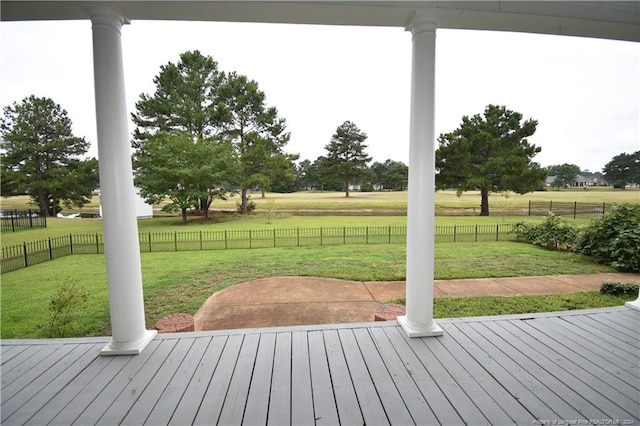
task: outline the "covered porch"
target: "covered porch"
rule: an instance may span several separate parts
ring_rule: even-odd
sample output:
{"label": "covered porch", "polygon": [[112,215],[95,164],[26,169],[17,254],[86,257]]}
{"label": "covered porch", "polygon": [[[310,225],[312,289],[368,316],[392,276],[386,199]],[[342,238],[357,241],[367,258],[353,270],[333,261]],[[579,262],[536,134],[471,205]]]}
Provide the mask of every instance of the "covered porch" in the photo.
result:
{"label": "covered porch", "polygon": [[179,424],[233,425],[248,424],[306,425],[311,424],[347,425],[470,424],[569,424],[637,424],[640,420],[640,311],[626,307],[593,310],[530,315],[438,320],[445,333],[442,337],[408,338],[396,322],[271,328],[189,333],[156,336],[139,356],[101,357],[100,352],[108,338],[18,341],[2,341],[2,424],[25,424]]}

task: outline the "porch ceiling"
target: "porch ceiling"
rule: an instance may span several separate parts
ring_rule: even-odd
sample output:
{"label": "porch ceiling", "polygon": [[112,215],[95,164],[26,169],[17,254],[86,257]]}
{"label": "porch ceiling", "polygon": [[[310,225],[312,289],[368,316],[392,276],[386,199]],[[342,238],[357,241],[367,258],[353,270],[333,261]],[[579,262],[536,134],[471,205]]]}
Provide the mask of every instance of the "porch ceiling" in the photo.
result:
{"label": "porch ceiling", "polygon": [[[605,2],[593,1],[408,1],[391,0],[369,1],[332,0],[312,0],[250,1],[246,0],[224,1],[152,1],[116,1],[103,4],[115,7],[127,20],[183,20],[351,25],[362,26],[406,26],[417,8],[428,8],[439,18],[439,28],[515,31],[580,36],[635,41],[640,41],[640,2],[609,1]],[[0,4],[0,19],[4,21],[88,19],[88,9],[101,3],[82,1],[55,1],[3,0]]]}

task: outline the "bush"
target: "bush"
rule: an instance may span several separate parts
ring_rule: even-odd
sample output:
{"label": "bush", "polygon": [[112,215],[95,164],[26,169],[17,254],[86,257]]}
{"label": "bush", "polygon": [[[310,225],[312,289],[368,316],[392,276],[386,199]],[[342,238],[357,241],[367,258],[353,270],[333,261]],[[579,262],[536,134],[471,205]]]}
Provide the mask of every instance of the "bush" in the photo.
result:
{"label": "bush", "polygon": [[560,216],[557,216],[550,212],[546,217],[543,223],[538,225],[523,222],[519,222],[514,225],[514,230],[517,240],[530,242],[535,245],[546,247],[547,249],[554,250],[559,249],[576,250],[579,230],[575,227],[563,221]]}
{"label": "bush", "polygon": [[57,338],[66,337],[73,334],[73,324],[77,312],[85,308],[87,304],[88,295],[87,291],[71,283],[65,283],[58,287],[57,293],[49,299],[49,307],[50,319],[47,325],[43,327],[43,336]]}
{"label": "bush", "polygon": [[601,286],[600,293],[604,294],[613,295],[624,295],[637,296],[640,288],[640,284],[630,283],[623,283],[612,281],[604,281]]}
{"label": "bush", "polygon": [[628,204],[614,205],[614,206],[602,216],[596,219],[584,230],[580,243],[580,251],[584,254],[593,257],[596,262],[610,265],[621,270],[634,271],[640,271],[640,205]]}

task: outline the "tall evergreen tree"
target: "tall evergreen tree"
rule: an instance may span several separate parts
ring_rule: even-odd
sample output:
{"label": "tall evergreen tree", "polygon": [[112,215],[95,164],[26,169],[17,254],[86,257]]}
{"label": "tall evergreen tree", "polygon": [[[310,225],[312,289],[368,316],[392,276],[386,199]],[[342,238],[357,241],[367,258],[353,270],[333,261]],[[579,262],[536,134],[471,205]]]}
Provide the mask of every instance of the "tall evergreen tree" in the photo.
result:
{"label": "tall evergreen tree", "polygon": [[507,109],[503,106],[487,105],[483,115],[464,116],[459,128],[450,133],[439,135],[439,147],[436,152],[436,189],[455,188],[459,194],[468,190],[481,190],[481,215],[489,216],[489,192],[511,191],[522,194],[532,191],[541,186],[546,178],[546,171],[531,159],[542,149],[528,142],[527,138],[533,135],[538,121],[531,119],[521,122],[522,114]]}
{"label": "tall evergreen tree", "polygon": [[0,123],[0,134],[2,138],[2,195],[13,193],[28,193],[37,204],[42,215],[56,215],[60,210],[61,203],[80,207],[89,202],[93,191],[99,183],[97,159],[81,159],[88,151],[90,143],[83,138],[74,136],[71,129],[72,125],[66,110],[49,98],[39,98],[32,95],[19,102],[4,108],[4,117]]}
{"label": "tall evergreen tree", "polygon": [[355,182],[364,176],[367,171],[367,165],[371,158],[367,156],[365,150],[367,146],[363,143],[367,138],[366,133],[362,132],[355,124],[349,121],[346,121],[336,129],[336,133],[332,137],[330,143],[324,147],[327,151],[326,162],[326,167],[329,172],[341,179],[344,184],[345,196],[349,198],[349,185]]}
{"label": "tall evergreen tree", "polygon": [[280,167],[296,157],[291,157],[283,152],[283,148],[289,141],[290,135],[286,130],[286,121],[278,116],[276,107],[267,107],[265,94],[259,89],[257,81],[250,80],[245,76],[232,72],[227,75],[224,83],[220,88],[220,101],[218,110],[222,125],[222,134],[232,142],[236,150],[240,163],[240,177],[239,184],[241,195],[241,209],[243,213],[248,213],[248,190],[254,187],[269,189],[273,178],[277,173]]}
{"label": "tall evergreen tree", "polygon": [[[218,107],[220,86],[224,80],[224,73],[219,71],[217,62],[209,56],[204,56],[198,50],[181,53],[179,63],[170,62],[160,67],[160,73],[154,77],[155,91],[153,95],[141,94],[136,106],[136,112],[131,114],[136,127],[132,143],[133,149],[139,149],[158,132],[189,135],[193,143],[209,140],[221,132],[221,120]],[[203,197],[195,207],[202,209],[207,219],[208,210],[215,197]],[[220,186],[220,182],[208,182],[212,193]]]}

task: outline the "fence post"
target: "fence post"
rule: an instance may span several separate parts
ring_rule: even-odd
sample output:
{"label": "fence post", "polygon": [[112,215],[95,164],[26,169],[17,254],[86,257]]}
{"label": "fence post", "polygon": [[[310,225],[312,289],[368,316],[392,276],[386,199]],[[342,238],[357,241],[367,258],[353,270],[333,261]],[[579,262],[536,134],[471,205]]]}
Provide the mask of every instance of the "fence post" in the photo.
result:
{"label": "fence post", "polygon": [[274,227],[273,232],[273,247],[276,247],[276,230]]}
{"label": "fence post", "polygon": [[497,224],[496,227],[496,241],[499,241],[499,224]]}
{"label": "fence post", "polygon": [[30,226],[30,228],[34,228],[33,227],[32,212],[31,209],[28,209],[28,214]]}
{"label": "fence post", "polygon": [[27,243],[25,242],[23,242],[23,248],[24,260],[25,268],[28,267],[28,260]]}
{"label": "fence post", "polygon": [[297,227],[297,246],[300,247],[300,229],[301,228]]}
{"label": "fence post", "polygon": [[149,251],[150,252],[152,252],[152,236],[150,231],[148,234]]}
{"label": "fence post", "polygon": [[456,241],[457,229],[457,225],[454,224],[453,240],[454,244]]}
{"label": "fence post", "polygon": [[388,229],[388,244],[392,243],[391,242],[391,227],[389,224]]}
{"label": "fence post", "polygon": [[52,247],[52,242],[50,237],[48,238],[48,242],[49,256],[50,260],[53,260]]}
{"label": "fence post", "polygon": [[95,234],[96,250],[96,254],[100,254],[99,245],[99,238],[98,233]]}
{"label": "fence post", "polygon": [[531,216],[531,200],[529,200],[528,205],[528,216]]}
{"label": "fence post", "polygon": [[602,213],[604,216],[606,209],[606,204],[607,203],[603,202],[602,207]]}
{"label": "fence post", "polygon": [[574,201],[574,211],[573,218],[576,219],[577,213],[577,201]]}
{"label": "fence post", "polygon": [[249,247],[251,250],[252,246],[252,231],[253,230],[249,229]]}
{"label": "fence post", "polygon": [[346,244],[346,226],[343,226],[343,244]]}
{"label": "fence post", "polygon": [[476,224],[475,227],[475,242],[479,241],[478,240],[478,224]]}
{"label": "fence post", "polygon": [[200,248],[201,252],[203,249],[203,244],[202,233],[201,229],[199,233],[200,241]]}
{"label": "fence post", "polygon": [[70,250],[70,254],[73,254],[73,247],[72,234],[69,234],[69,242]]}
{"label": "fence post", "polygon": [[365,235],[365,244],[368,244],[369,228],[369,226],[366,226]]}
{"label": "fence post", "polygon": [[[11,220],[12,232],[15,232],[14,215],[15,214],[11,213]],[[17,215],[17,210],[15,212]]]}
{"label": "fence post", "polygon": [[228,247],[227,236],[227,230],[225,229],[224,233],[224,237],[225,249],[229,248]]}
{"label": "fence post", "polygon": [[322,247],[323,243],[323,227],[320,227],[320,244]]}
{"label": "fence post", "polygon": [[174,231],[174,251],[178,251],[177,244],[177,231]]}
{"label": "fence post", "polygon": [[553,212],[552,207],[552,201],[550,201],[549,210],[549,212]]}

